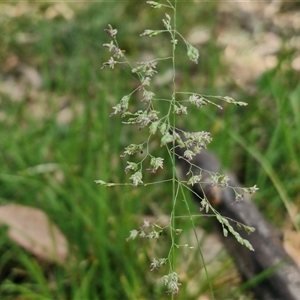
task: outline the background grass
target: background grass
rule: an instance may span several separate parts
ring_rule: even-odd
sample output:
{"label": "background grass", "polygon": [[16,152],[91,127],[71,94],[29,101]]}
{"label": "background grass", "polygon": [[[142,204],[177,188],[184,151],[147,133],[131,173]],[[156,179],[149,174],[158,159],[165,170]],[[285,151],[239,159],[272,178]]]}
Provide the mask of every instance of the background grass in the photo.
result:
{"label": "background grass", "polygon": [[[102,30],[109,24],[119,29],[119,44],[132,59],[141,60],[141,56],[149,56],[154,50],[157,57],[168,54],[169,39],[164,36],[149,40],[137,37],[145,29],[162,27],[161,20],[165,11],[152,10],[143,3],[69,3],[61,6],[62,12],[51,18],[55,3],[1,3],[0,34],[3,38],[0,49],[1,81],[6,84],[14,82],[9,91],[1,89],[0,182],[1,204],[16,203],[42,208],[67,237],[71,255],[66,264],[62,266],[42,262],[9,240],[5,230],[1,228],[0,243],[0,299],[167,299],[164,288],[156,282],[167,271],[149,272],[151,257],[163,257],[168,252],[168,235],[157,241],[145,241],[125,242],[131,230],[139,227],[145,215],[168,215],[171,203],[170,186],[162,185],[138,188],[118,187],[107,189],[94,184],[95,179],[116,182],[128,182],[123,170],[125,165],[119,157],[125,145],[143,140],[143,134],[132,128],[122,128],[120,119],[108,117],[114,104],[137,85],[130,73],[122,70],[101,70],[102,63],[110,57],[101,45],[109,40]],[[230,66],[222,60],[223,49],[217,42],[222,19],[218,3],[196,4],[186,8],[186,3],[179,3],[178,27],[183,34],[188,34],[193,27],[200,24],[210,28],[210,39],[200,48],[201,60],[197,67],[187,61],[184,46],[177,53],[181,89],[211,94],[228,95],[249,103],[247,109],[226,106],[223,113],[212,107],[205,107],[203,111],[191,111],[183,125],[190,130],[211,130],[214,140],[210,149],[217,154],[224,166],[238,173],[243,184],[250,186],[257,184],[260,190],[255,199],[265,216],[278,226],[290,226],[286,205],[296,223],[299,203],[299,133],[300,127],[299,98],[300,92],[299,73],[290,66],[296,52],[284,45],[296,32],[281,33],[283,42],[276,66],[262,74],[253,84],[256,93],[250,93],[247,89],[236,84],[229,71]],[[201,294],[209,294],[207,282],[198,253],[178,251],[178,269],[182,284],[180,299],[194,299]],[[216,298],[242,299],[251,295],[233,294],[239,281],[230,259],[221,249],[212,260],[207,262]],[[162,95],[168,95],[168,86],[160,84],[170,71],[162,64],[156,86]],[[36,70],[42,81],[40,85],[27,79],[21,67],[25,65]],[[169,178],[171,170],[166,169],[148,180]],[[196,219],[196,224],[210,231],[209,220]],[[191,225],[183,219],[178,224],[188,233]],[[179,203],[177,210],[179,214],[186,214],[184,203]],[[198,207],[191,200],[191,210],[198,213]],[[56,167],[50,172],[46,167],[54,163]],[[30,168],[42,165],[42,172]],[[20,92],[20,98],[14,96],[13,91]],[[15,66],[9,67],[14,59],[18,61]],[[281,9],[294,11],[292,6]]]}

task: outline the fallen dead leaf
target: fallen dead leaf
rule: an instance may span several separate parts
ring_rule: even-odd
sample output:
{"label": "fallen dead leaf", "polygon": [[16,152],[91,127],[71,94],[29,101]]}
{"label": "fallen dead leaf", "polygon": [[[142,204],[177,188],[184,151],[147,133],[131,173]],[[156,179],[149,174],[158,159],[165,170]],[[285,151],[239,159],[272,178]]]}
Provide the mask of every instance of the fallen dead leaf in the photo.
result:
{"label": "fallen dead leaf", "polygon": [[63,263],[68,255],[68,247],[66,238],[57,227],[57,226],[50,221],[45,213],[38,209],[26,206],[14,204],[10,204],[8,205],[0,206],[0,225],[4,225],[8,226],[8,237],[15,242],[39,258],[49,262],[54,262]]}
{"label": "fallen dead leaf", "polygon": [[283,244],[286,251],[293,259],[298,266],[300,267],[300,234],[295,231],[289,230],[288,230],[284,232],[284,235]]}
{"label": "fallen dead leaf", "polygon": [[297,71],[300,71],[300,55],[298,56],[293,59],[291,64],[293,69]]}

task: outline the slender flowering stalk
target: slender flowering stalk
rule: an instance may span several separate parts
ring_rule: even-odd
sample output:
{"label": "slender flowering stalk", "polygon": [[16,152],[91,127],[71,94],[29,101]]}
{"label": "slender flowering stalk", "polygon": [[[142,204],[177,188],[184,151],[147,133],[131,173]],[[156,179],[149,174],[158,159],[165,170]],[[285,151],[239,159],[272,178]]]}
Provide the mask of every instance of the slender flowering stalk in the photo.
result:
{"label": "slender flowering stalk", "polygon": [[[128,60],[123,50],[119,46],[117,40],[118,31],[110,25],[105,30],[111,40],[103,45],[110,54],[108,61],[103,63],[103,68],[116,69],[120,64],[123,68],[127,67],[138,82],[138,87],[126,93],[112,109],[111,116],[120,116],[124,125],[132,125],[140,131],[147,131],[149,135],[145,141],[137,144],[133,143],[126,146],[120,157],[128,159],[124,170],[129,176],[130,183],[125,183],[134,187],[149,185],[145,173],[155,173],[165,168],[165,158],[154,155],[149,151],[151,141],[158,138],[160,147],[165,147],[167,156],[170,160],[172,168],[172,177],[164,182],[172,182],[172,206],[168,226],[161,226],[156,222],[145,221],[140,228],[131,230],[127,241],[140,238],[152,240],[161,238],[168,228],[170,236],[170,248],[168,256],[163,258],[153,258],[150,267],[150,271],[164,269],[167,264],[170,270],[161,279],[167,289],[167,293],[173,296],[178,294],[180,285],[179,276],[176,272],[175,257],[180,246],[176,243],[177,237],[183,230],[176,228],[176,213],[177,199],[181,193],[185,202],[191,222],[194,229],[193,219],[183,189],[191,190],[189,186],[207,184],[203,179],[204,172],[208,172],[210,179],[209,185],[221,188],[232,188],[235,192],[236,198],[232,202],[242,201],[244,193],[252,194],[258,190],[256,186],[245,188],[230,187],[230,178],[226,175],[207,171],[200,168],[195,172],[195,166],[191,162],[195,156],[208,147],[212,140],[211,133],[204,131],[188,132],[176,127],[177,119],[187,115],[190,109],[196,108],[200,110],[207,105],[213,105],[219,109],[223,107],[215,101],[222,101],[239,106],[246,106],[246,103],[237,101],[227,96],[221,96],[205,95],[189,91],[177,91],[176,54],[177,45],[181,42],[185,45],[187,56],[192,63],[198,63],[199,51],[184,38],[177,30],[177,14],[176,1],[167,0],[165,4],[153,1],[146,1],[154,9],[167,8],[172,12],[172,18],[167,12],[162,20],[163,30],[147,29],[140,35],[146,37],[153,38],[159,35],[168,34],[171,42],[170,48],[171,56],[133,63]],[[171,57],[172,85],[169,99],[160,99],[153,83],[153,78],[158,74],[157,67],[161,60],[169,60]],[[204,195],[200,200],[200,209],[213,214],[222,226],[224,235],[232,234],[238,242],[253,250],[252,245],[235,230],[227,218],[221,216]],[[184,148],[182,159],[186,160],[191,166],[190,170],[187,174],[189,177],[187,181],[180,180],[175,165],[176,147]],[[157,106],[158,101],[167,101],[170,105],[166,112],[162,112]],[[94,180],[98,184],[110,187],[123,184],[105,182],[101,180]],[[248,232],[253,232],[253,228],[236,222],[238,226],[243,228]],[[140,102],[137,106],[132,100],[137,97]],[[184,96],[184,100],[178,100],[178,95]],[[207,278],[209,277],[203,260]],[[200,242],[198,248],[201,254]]]}

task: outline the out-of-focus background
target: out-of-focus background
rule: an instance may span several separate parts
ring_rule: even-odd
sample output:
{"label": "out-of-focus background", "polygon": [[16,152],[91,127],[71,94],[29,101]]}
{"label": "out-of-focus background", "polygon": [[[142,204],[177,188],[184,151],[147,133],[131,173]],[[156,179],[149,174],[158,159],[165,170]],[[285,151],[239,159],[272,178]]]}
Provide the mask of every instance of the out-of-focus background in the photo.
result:
{"label": "out-of-focus background", "polygon": [[[128,70],[118,67],[113,70],[100,68],[109,58],[109,53],[102,45],[110,41],[104,30],[109,24],[118,29],[118,43],[132,62],[170,55],[170,38],[166,35],[149,38],[139,36],[146,29],[163,29],[162,20],[167,9],[152,9],[145,1],[95,2],[56,2],[6,1],[0,3],[0,221],[0,299],[169,299],[158,279],[169,270],[149,271],[150,259],[166,256],[169,249],[168,233],[158,240],[138,240],[126,242],[130,230],[138,228],[146,218],[153,220],[167,218],[171,208],[171,191],[169,185],[155,185],[139,188],[125,186],[109,188],[96,185],[93,180],[100,179],[109,182],[130,182],[124,170],[126,160],[119,158],[126,145],[143,141],[145,135],[134,127],[122,126],[120,117],[109,117],[113,107],[125,95],[137,86],[138,82]],[[258,185],[259,189],[253,200],[268,220],[282,231],[287,251],[299,262],[299,235],[294,229],[300,222],[299,206],[300,200],[300,133],[300,6],[298,1],[229,2],[225,1],[203,2],[192,1],[178,3],[178,29],[200,52],[200,62],[197,66],[188,60],[184,45],[178,47],[178,89],[212,95],[226,95],[248,103],[248,107],[237,107],[223,104],[223,111],[209,105],[198,111],[191,110],[182,123],[189,131],[206,130],[212,133],[213,141],[209,149],[217,155],[225,168],[235,171],[244,186]],[[240,290],[241,280],[230,258],[213,233],[209,218],[196,218],[196,223],[216,299],[251,299],[252,293],[245,288]],[[211,299],[208,285],[199,254],[193,249],[179,249],[176,265],[181,284],[179,299]],[[153,92],[164,97],[170,95],[170,67],[161,63],[154,81]],[[193,244],[190,223],[181,218],[177,225],[183,229],[182,240]],[[155,177],[149,175],[145,180],[163,180],[172,176],[167,164]],[[178,215],[187,213],[184,204],[179,202],[176,210]],[[199,213],[199,207],[189,199],[192,212]],[[139,103],[133,98],[132,107]],[[159,148],[156,153],[165,155]],[[154,140],[153,149],[158,145]]]}

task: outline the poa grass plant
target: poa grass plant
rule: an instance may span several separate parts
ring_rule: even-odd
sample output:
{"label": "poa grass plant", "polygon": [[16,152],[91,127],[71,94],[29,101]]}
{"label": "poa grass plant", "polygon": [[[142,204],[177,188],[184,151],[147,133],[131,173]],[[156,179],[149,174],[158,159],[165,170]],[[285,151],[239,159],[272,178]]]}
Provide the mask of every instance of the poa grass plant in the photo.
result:
{"label": "poa grass plant", "polygon": [[[189,218],[197,239],[194,223],[184,190],[191,190],[190,186],[197,184],[204,184],[202,172],[209,172],[211,186],[229,187],[234,189],[236,197],[235,201],[242,201],[244,193],[253,194],[257,189],[256,184],[251,188],[230,187],[228,176],[198,168],[199,173],[195,174],[192,170],[193,165],[191,161],[202,149],[206,149],[212,138],[210,133],[205,131],[190,132],[177,128],[177,116],[188,115],[189,105],[199,110],[205,105],[212,105],[219,109],[223,109],[221,105],[216,102],[218,100],[238,106],[247,106],[245,102],[236,101],[228,96],[222,96],[206,95],[188,91],[179,91],[177,87],[177,48],[181,41],[185,45],[187,56],[193,63],[198,63],[199,51],[184,38],[177,29],[177,1],[168,1],[164,4],[153,1],[146,1],[153,9],[168,8],[172,13],[172,18],[167,12],[162,20],[164,28],[159,30],[147,29],[140,35],[152,38],[161,34],[169,34],[170,42],[170,54],[165,57],[159,57],[146,61],[137,62],[134,66],[127,58],[125,52],[119,46],[117,38],[118,30],[109,25],[105,30],[111,39],[109,43],[103,44],[111,54],[109,60],[103,64],[103,68],[115,69],[119,65],[124,68],[128,67],[130,72],[134,75],[139,83],[137,87],[121,98],[120,102],[114,106],[111,116],[118,115],[123,119],[122,123],[126,125],[135,125],[139,131],[148,128],[149,134],[144,142],[137,144],[132,143],[125,147],[122,158],[130,156],[124,171],[132,174],[129,178],[133,187],[149,185],[151,183],[144,183],[143,178],[145,172],[155,173],[160,169],[164,169],[164,158],[155,156],[150,151],[150,144],[153,137],[160,133],[160,146],[166,148],[172,170],[172,178],[152,184],[170,183],[172,192],[172,207],[168,225],[164,228],[157,224],[144,221],[143,225],[137,230],[131,230],[127,241],[136,238],[158,239],[168,227],[170,238],[170,249],[168,255],[162,258],[153,258],[150,267],[150,271],[157,270],[168,264],[168,272],[161,279],[167,289],[167,294],[177,295],[181,284],[175,266],[177,251],[182,245],[178,244],[176,236],[183,232],[176,224],[176,206],[179,198],[183,198]],[[161,98],[151,87],[153,78],[157,73],[157,65],[162,61],[169,61],[171,66],[172,74],[170,93],[169,98]],[[223,228],[223,233],[226,237],[229,232],[235,236],[238,242],[246,246],[249,250],[254,250],[251,244],[240,236],[226,218],[221,216],[213,207],[205,195],[202,199],[199,195],[200,209],[215,216]],[[188,181],[181,181],[176,169],[176,147],[185,148],[183,156],[178,158],[186,160],[191,166]],[[135,94],[140,94],[140,102],[144,104],[144,109],[132,110],[132,99]],[[123,184],[95,180],[96,183],[107,187],[112,187]],[[159,112],[159,102],[167,103],[167,107],[163,112]],[[138,153],[141,155],[140,161],[132,161],[131,157]],[[241,224],[237,224],[249,232],[255,229]],[[201,258],[206,269],[199,241],[198,248]],[[209,276],[206,271],[207,280],[210,281]]]}
{"label": "poa grass plant", "polygon": [[[161,220],[150,220],[151,225],[157,224],[165,230],[158,240],[137,239],[126,243],[131,231],[143,226],[144,215],[154,214],[159,217],[172,211],[170,191],[172,187],[168,184],[142,186],[133,188],[129,179],[132,173],[125,174],[127,156],[124,160],[119,157],[129,143],[143,143],[149,134],[147,127],[140,131],[134,126],[123,126],[117,116],[109,117],[113,106],[140,81],[132,78],[131,69],[118,66],[113,70],[101,70],[102,63],[108,57],[101,45],[111,42],[102,29],[110,23],[119,30],[118,41],[130,61],[143,60],[136,49],[141,49],[145,52],[156,49],[161,57],[170,49],[170,37],[165,33],[152,38],[137,38],[144,28],[164,28],[159,14],[168,13],[173,18],[171,11],[165,8],[151,10],[143,1],[133,5],[129,2],[111,3],[65,4],[74,11],[74,18],[66,19],[60,14],[49,20],[45,12],[57,3],[0,3],[0,33],[3,38],[0,51],[1,64],[0,141],[0,194],[1,204],[14,203],[41,208],[57,225],[67,238],[72,256],[64,266],[52,265],[40,261],[10,240],[4,227],[0,231],[0,299],[170,299],[160,278],[168,273],[168,263],[158,270],[148,271],[153,259],[167,258],[170,247],[169,228],[163,221],[169,220],[170,215]],[[221,60],[223,49],[217,46],[218,2],[192,6],[178,2],[177,27],[186,35],[194,24],[208,25],[214,33],[207,44],[201,46],[199,65],[188,60],[185,44],[179,39],[176,59],[180,68],[177,74],[182,85],[180,90],[213,95],[219,90],[218,79],[226,76],[228,80],[221,89],[221,94],[234,96],[248,103],[247,108],[228,105],[223,111],[209,104],[200,110],[188,108],[188,115],[177,116],[178,124],[192,130],[210,131],[214,140],[208,145],[227,167],[237,171],[245,161],[244,182],[246,186],[259,185],[260,190],[255,199],[266,216],[277,224],[286,224],[287,218],[283,217],[284,203],[268,173],[256,160],[251,149],[255,149],[276,172],[280,185],[292,205],[299,206],[298,196],[299,178],[296,167],[299,142],[299,128],[297,104],[299,93],[299,75],[289,67],[293,53],[281,52],[277,68],[264,74],[256,84],[257,93],[254,97],[234,85],[228,77],[227,66]],[[175,270],[179,275],[180,290],[177,298],[194,299],[200,294],[209,295],[209,286],[197,251],[184,246],[175,251]],[[232,274],[233,264],[222,250],[211,262],[206,261],[215,298],[250,299],[250,294],[233,294],[240,282]],[[36,90],[27,83],[25,94],[17,101],[3,90],[4,83],[15,78],[13,71],[3,71],[4,63],[15,54],[20,61],[36,69],[42,76],[42,86]],[[157,143],[159,130],[149,147],[153,155],[164,158],[164,169],[159,168],[155,174],[145,170],[143,180],[145,184],[173,177],[169,154]],[[175,239],[182,237],[192,226],[186,213],[186,204],[177,200],[175,213],[177,229],[184,230]],[[30,174],[28,168],[55,163],[58,171]],[[129,184],[108,189],[92,184],[95,177],[107,182],[124,182]],[[159,95],[169,99],[171,94],[168,83],[152,89]],[[71,122],[59,123],[58,117],[65,107],[74,114]],[[196,217],[194,221],[196,227],[203,226],[210,232],[209,218]],[[152,79],[165,74],[163,66],[171,61],[160,61],[157,66],[158,74]],[[188,190],[185,194],[192,213],[200,209],[191,201]],[[170,103],[155,102],[162,116]],[[135,93],[130,111],[134,111],[136,105],[144,109],[146,105],[138,102]],[[17,91],[21,86],[19,80],[10,90]],[[133,162],[138,162],[140,158],[130,156]],[[221,262],[217,269],[212,265]],[[200,239],[201,246],[206,237]],[[195,67],[199,76],[195,77]]]}

